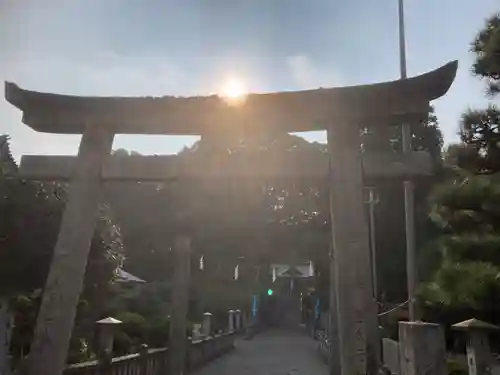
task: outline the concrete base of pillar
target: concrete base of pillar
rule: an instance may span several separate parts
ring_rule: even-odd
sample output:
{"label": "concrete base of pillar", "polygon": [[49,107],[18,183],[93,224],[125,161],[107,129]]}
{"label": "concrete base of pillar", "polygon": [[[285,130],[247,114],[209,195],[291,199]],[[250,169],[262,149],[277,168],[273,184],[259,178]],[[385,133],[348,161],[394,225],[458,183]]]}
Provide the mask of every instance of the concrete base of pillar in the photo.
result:
{"label": "concrete base of pillar", "polygon": [[399,329],[400,355],[401,375],[418,375],[422,374],[431,375],[447,375],[445,355],[446,355],[444,332],[441,326],[437,324],[418,322],[399,322]]}

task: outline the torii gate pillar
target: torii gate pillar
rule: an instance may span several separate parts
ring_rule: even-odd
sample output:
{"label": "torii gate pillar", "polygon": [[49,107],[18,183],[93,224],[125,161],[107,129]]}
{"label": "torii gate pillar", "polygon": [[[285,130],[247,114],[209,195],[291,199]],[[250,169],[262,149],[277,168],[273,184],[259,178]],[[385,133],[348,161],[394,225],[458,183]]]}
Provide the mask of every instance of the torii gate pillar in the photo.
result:
{"label": "torii gate pillar", "polygon": [[328,128],[328,148],[330,160],[330,211],[332,231],[333,256],[332,257],[335,281],[331,285],[335,287],[336,303],[332,304],[337,310],[330,310],[332,323],[337,319],[338,339],[337,343],[341,375],[372,375],[378,372],[378,357],[377,316],[376,303],[372,294],[372,288],[369,241],[369,231],[363,204],[363,182],[362,159],[360,149],[360,129],[356,123],[344,123]]}
{"label": "torii gate pillar", "polygon": [[44,375],[51,375],[60,374],[66,363],[66,358],[79,298],[82,288],[89,251],[95,228],[102,195],[101,183],[101,169],[103,160],[111,151],[114,135],[108,128],[94,124],[88,124],[82,136],[75,168],[70,182],[68,198],[62,219],[59,233],[34,332],[34,338],[29,356],[29,374]]}

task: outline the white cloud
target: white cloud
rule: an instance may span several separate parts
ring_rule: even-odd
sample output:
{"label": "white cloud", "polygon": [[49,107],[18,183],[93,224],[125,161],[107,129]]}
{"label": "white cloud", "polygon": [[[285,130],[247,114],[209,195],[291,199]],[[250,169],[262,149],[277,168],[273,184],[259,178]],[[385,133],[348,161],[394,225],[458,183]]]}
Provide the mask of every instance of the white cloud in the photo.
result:
{"label": "white cloud", "polygon": [[288,57],[286,62],[288,67],[291,78],[295,85],[300,89],[308,89],[322,87],[341,86],[342,84],[339,76],[333,67],[328,67],[328,69],[315,65],[313,61],[306,55],[302,54],[298,54],[293,56]]}

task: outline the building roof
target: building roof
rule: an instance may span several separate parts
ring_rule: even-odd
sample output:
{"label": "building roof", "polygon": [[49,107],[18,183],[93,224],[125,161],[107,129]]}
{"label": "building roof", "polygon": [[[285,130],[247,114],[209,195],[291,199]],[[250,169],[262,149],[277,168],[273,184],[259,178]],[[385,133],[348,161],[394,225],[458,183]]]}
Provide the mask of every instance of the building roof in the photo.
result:
{"label": "building roof", "polygon": [[135,276],[127,272],[120,268],[117,271],[116,283],[146,283],[146,281]]}
{"label": "building roof", "polygon": [[108,317],[103,319],[102,319],[96,322],[96,323],[100,324],[109,325],[120,324],[123,322],[112,317]]}
{"label": "building roof", "polygon": [[500,328],[494,325],[474,318],[471,319],[467,320],[453,325],[452,328],[464,330],[497,330]]}
{"label": "building roof", "polygon": [[295,277],[306,278],[314,276],[311,272],[311,267],[309,264],[305,265],[305,264],[300,265],[278,264],[271,264],[270,266],[271,270],[275,269],[276,273],[276,277]]}
{"label": "building roof", "polygon": [[386,124],[409,119],[424,119],[427,114],[429,102],[442,96],[446,93],[454,80],[458,65],[456,60],[430,72],[413,78],[375,84],[335,88],[322,88],[302,91],[256,94],[249,94],[240,105],[230,105],[222,98],[216,95],[211,96],[183,97],[166,96],[158,98],[146,97],[87,97],[44,93],[22,89],[12,82],[5,82],[5,97],[7,101],[23,111],[23,122],[37,131],[50,133],[81,134],[88,123],[112,127],[117,134],[163,134],[196,135],[232,129],[298,132],[325,129],[336,122],[358,123],[367,121]]}

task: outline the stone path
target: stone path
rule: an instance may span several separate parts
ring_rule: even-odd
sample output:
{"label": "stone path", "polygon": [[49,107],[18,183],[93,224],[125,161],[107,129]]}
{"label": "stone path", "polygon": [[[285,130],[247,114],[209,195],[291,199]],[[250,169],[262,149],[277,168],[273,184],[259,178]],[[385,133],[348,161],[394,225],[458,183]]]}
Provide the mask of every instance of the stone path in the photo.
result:
{"label": "stone path", "polygon": [[328,369],[326,365],[322,363],[317,352],[318,342],[298,332],[284,331],[270,331],[257,334],[253,340],[237,340],[233,351],[214,361],[197,371],[194,375],[328,375]]}

